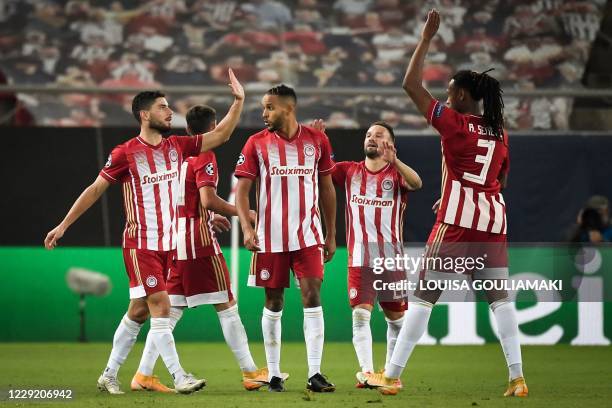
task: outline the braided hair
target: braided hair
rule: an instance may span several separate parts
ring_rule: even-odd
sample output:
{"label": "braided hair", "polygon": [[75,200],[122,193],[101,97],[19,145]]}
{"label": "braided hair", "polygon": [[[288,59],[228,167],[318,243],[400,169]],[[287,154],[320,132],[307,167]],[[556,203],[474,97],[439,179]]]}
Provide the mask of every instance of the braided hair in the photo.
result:
{"label": "braided hair", "polygon": [[483,119],[486,125],[491,128],[495,136],[499,138],[503,138],[503,131],[504,121],[503,116],[504,104],[502,96],[503,91],[498,80],[486,74],[494,69],[490,69],[480,73],[467,70],[458,71],[453,77],[456,86],[467,90],[475,101],[483,100]]}

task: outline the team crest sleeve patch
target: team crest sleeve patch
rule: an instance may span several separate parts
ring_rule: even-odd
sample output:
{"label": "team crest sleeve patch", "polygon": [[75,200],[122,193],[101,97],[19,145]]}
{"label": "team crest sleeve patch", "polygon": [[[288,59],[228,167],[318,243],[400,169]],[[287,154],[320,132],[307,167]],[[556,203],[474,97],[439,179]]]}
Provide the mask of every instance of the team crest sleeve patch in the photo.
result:
{"label": "team crest sleeve patch", "polygon": [[434,117],[436,118],[440,118],[445,107],[444,105],[438,102],[434,110]]}

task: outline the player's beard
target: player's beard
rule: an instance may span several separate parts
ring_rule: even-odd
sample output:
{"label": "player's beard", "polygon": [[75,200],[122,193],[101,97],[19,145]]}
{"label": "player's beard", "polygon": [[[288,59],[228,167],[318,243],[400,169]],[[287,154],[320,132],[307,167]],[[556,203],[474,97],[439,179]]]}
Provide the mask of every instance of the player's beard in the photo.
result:
{"label": "player's beard", "polygon": [[272,132],[276,132],[277,131],[283,127],[283,122],[282,118],[277,118],[276,120],[268,122],[267,127],[268,131]]}
{"label": "player's beard", "polygon": [[379,157],[380,155],[377,147],[375,150],[373,147],[366,147],[364,150],[364,152],[365,156],[371,159],[375,159]]}
{"label": "player's beard", "polygon": [[171,127],[171,125],[167,125],[165,121],[150,120],[149,124],[149,128],[159,131],[161,133],[168,131]]}

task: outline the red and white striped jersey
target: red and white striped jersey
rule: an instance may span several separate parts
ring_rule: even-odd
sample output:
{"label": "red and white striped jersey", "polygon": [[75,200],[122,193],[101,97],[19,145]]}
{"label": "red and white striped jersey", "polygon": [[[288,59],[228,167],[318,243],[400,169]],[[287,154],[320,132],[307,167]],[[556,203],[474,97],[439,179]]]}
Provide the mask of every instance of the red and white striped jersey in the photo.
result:
{"label": "red and white striped jersey", "polygon": [[178,199],[178,206],[177,251],[176,255],[178,260],[194,259],[222,253],[214,232],[211,222],[214,215],[212,211],[204,209],[201,204],[199,189],[206,186],[217,188],[218,182],[218,171],[215,154],[211,151],[202,153],[196,157],[190,157],[182,164],[181,169]]}
{"label": "red and white striped jersey", "polygon": [[509,160],[508,137],[506,131],[501,139],[494,136],[490,128],[486,126],[482,117],[478,116],[461,114],[439,102],[434,100],[429,107],[428,120],[441,136],[442,156],[442,172],[441,201],[436,221],[476,230],[498,234],[506,234],[507,228],[505,204],[501,191],[500,177],[504,176],[509,170]]}
{"label": "red and white striped jersey", "polygon": [[309,127],[300,125],[296,136],[289,140],[275,132],[264,130],[250,137],[244,147],[239,157],[235,172],[235,177],[246,177],[257,181],[257,231],[261,252],[284,252],[297,250],[315,245],[322,245],[323,239],[318,202],[319,197],[318,182],[319,175],[327,175],[331,173],[335,165],[332,159],[332,153],[329,141],[325,134]]}
{"label": "red and white striped jersey", "polygon": [[349,267],[366,266],[373,266],[373,258],[393,258],[397,255],[403,254],[403,222],[404,212],[407,204],[408,192],[402,177],[396,169],[389,164],[377,172],[372,172],[367,169],[365,162],[338,162],[333,173],[333,180],[335,184],[344,188],[346,193],[346,207],[345,211],[346,237]]}
{"label": "red and white striped jersey", "polygon": [[161,143],[155,146],[148,144],[141,137],[136,137],[114,148],[109,156],[106,164],[99,174],[111,183],[122,182],[126,223],[123,235],[123,247],[159,251],[170,251],[176,248],[176,233],[175,214],[178,192],[180,167],[186,157],[199,154],[203,138],[199,135],[194,137],[186,136],[172,136],[162,139]]}

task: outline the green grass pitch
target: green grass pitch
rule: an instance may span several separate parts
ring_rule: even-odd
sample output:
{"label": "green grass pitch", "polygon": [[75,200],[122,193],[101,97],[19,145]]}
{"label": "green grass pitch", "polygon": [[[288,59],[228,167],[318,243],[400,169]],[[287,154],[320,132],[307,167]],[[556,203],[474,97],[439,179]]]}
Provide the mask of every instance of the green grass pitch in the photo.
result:
{"label": "green grass pitch", "polygon": [[[0,344],[0,392],[5,395],[8,388],[70,388],[74,390],[74,398],[69,407],[149,407],[153,406],[230,408],[259,407],[271,408],[292,407],[466,407],[574,407],[609,406],[612,396],[612,347],[573,347],[565,345],[523,347],[525,372],[531,395],[528,399],[502,398],[507,372],[499,345],[471,346],[417,346],[409,365],[403,376],[404,391],[395,397],[383,397],[375,391],[354,388],[357,363],[351,343],[329,343],[325,346],[323,370],[338,387],[335,393],[309,396],[304,393],[306,372],[305,349],[302,343],[283,343],[281,368],[292,376],[286,383],[287,392],[280,394],[265,391],[249,392],[242,389],[239,370],[227,346],[220,343],[178,343],[182,366],[207,379],[209,384],[201,391],[192,395],[163,395],[147,392],[129,392],[129,382],[138,364],[143,344],[139,342],[118,374],[126,395],[112,396],[96,391],[96,381],[105,364],[111,344],[9,343]],[[0,405],[13,406],[59,406],[54,403],[19,401],[8,402],[4,399]],[[265,363],[262,343],[253,343],[251,348],[257,363],[262,367]],[[384,363],[385,344],[375,344],[375,365]],[[159,360],[155,371],[166,384],[171,383],[163,363]]]}

